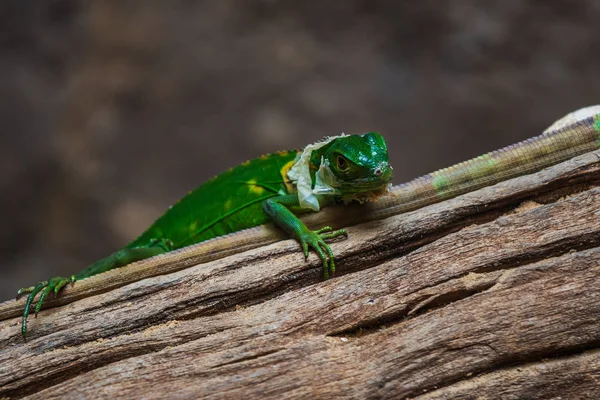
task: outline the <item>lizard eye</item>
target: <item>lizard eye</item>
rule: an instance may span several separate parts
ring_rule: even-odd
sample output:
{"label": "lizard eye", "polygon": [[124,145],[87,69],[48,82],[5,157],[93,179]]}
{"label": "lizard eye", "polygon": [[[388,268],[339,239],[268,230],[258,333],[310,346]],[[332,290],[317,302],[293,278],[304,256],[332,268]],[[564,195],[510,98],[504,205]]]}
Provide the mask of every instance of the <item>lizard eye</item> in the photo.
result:
{"label": "lizard eye", "polygon": [[345,158],[341,156],[337,156],[336,163],[337,161],[337,166],[340,171],[344,171],[348,169],[348,162]]}

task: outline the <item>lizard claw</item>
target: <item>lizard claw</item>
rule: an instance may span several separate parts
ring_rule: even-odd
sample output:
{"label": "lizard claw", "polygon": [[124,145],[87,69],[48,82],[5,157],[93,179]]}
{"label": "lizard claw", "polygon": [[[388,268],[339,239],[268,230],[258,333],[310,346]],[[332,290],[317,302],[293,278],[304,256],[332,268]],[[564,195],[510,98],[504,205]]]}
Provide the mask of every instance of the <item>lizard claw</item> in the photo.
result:
{"label": "lizard claw", "polygon": [[308,256],[308,249],[311,248],[317,253],[322,262],[324,279],[328,279],[330,275],[335,273],[335,266],[333,253],[329,246],[325,241],[325,240],[341,236],[348,236],[344,230],[332,231],[332,227],[326,226],[326,227],[313,231],[308,230],[302,234],[299,239],[306,259]]}
{"label": "lizard claw", "polygon": [[55,277],[51,278],[47,281],[40,282],[35,286],[19,289],[17,293],[17,300],[24,294],[28,294],[22,318],[22,326],[21,330],[24,340],[26,340],[27,328],[27,318],[30,312],[31,306],[35,299],[38,293],[42,292],[35,306],[34,312],[36,317],[42,306],[45,299],[50,292],[54,291],[55,296],[66,284],[71,283],[72,285],[75,281],[75,276],[71,276],[71,278],[59,277]]}

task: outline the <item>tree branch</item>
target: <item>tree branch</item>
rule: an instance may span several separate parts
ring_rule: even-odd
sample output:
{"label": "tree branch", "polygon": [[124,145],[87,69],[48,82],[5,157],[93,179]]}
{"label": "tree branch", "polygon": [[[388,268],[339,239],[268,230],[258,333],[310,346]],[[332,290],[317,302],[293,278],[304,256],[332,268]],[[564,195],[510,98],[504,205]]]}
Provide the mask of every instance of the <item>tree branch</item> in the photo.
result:
{"label": "tree branch", "polygon": [[[51,308],[30,321],[31,339],[24,344],[20,336],[20,319],[14,316],[24,302],[6,302],[0,309],[0,393],[11,398],[31,394],[45,398],[86,397],[211,397],[291,398],[295,397],[396,398],[413,397],[427,399],[487,397],[545,397],[583,398],[595,392],[600,378],[600,296],[597,289],[600,278],[600,188],[596,187],[600,174],[599,152],[593,152],[542,171],[405,214],[369,221],[369,207],[334,207],[307,219],[312,223],[332,220],[337,227],[367,221],[348,227],[349,239],[333,242],[338,272],[336,278],[321,282],[320,261],[312,254],[306,262],[296,243],[288,239],[193,266],[212,244],[196,246],[176,259],[187,268],[170,268],[174,256],[152,260],[132,267],[151,270],[147,277],[93,289],[93,282],[109,282],[99,277],[77,283],[62,307]],[[166,267],[156,272],[156,262]]]}

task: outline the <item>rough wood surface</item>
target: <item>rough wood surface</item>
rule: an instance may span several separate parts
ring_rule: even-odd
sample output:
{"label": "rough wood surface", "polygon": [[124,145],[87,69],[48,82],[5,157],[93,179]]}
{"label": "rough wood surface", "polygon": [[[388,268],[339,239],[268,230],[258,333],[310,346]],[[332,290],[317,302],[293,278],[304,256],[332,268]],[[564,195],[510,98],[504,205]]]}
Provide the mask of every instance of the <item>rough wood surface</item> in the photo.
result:
{"label": "rough wood surface", "polygon": [[[65,398],[198,398],[396,398],[451,399],[597,398],[600,385],[600,190],[596,185],[600,177],[599,155],[597,151],[532,175],[522,177],[423,209],[348,227],[349,239],[333,242],[339,274],[325,283],[319,280],[319,262],[313,254],[306,263],[295,242],[288,239],[198,265],[114,287],[45,311],[30,321],[31,339],[25,344],[19,336],[20,319],[12,316],[23,302],[4,303],[0,324],[0,397]],[[353,209],[335,208],[326,215],[351,214]]]}

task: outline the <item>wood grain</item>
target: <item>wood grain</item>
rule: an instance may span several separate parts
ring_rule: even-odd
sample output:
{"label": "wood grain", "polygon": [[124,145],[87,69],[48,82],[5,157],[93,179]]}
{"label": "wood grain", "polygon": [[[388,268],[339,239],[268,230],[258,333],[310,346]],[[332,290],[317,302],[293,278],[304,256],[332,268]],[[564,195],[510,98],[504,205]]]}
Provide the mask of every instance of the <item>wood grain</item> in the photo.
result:
{"label": "wood grain", "polygon": [[370,221],[363,208],[334,208],[322,218],[333,218],[343,212],[348,225],[367,220],[348,228],[349,238],[331,244],[337,257],[338,277],[324,282],[319,279],[319,260],[312,254],[307,263],[292,240],[286,240],[118,286],[45,311],[30,321],[31,337],[26,344],[20,339],[20,318],[8,316],[19,304],[6,303],[0,327],[0,398],[117,398],[421,398],[425,399],[526,398],[596,398],[600,380],[600,224],[599,153],[595,152],[531,175],[512,180],[410,213]]}

